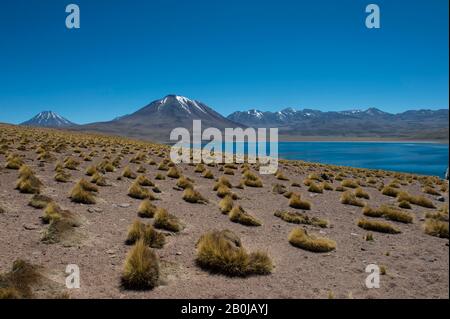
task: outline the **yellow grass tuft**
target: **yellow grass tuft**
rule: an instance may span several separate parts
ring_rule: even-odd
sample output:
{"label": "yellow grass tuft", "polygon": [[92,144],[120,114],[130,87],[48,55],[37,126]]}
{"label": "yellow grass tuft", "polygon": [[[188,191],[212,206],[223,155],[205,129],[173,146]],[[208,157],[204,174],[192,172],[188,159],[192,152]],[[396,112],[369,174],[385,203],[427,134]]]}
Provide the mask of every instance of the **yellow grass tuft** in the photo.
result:
{"label": "yellow grass tuft", "polygon": [[163,229],[174,232],[178,232],[182,230],[183,227],[181,223],[177,217],[168,213],[166,209],[162,208],[158,208],[155,214],[154,227],[159,229]]}
{"label": "yellow grass tuft", "polygon": [[447,220],[447,222],[436,219],[431,218],[427,218],[424,224],[424,230],[426,234],[437,237],[444,238],[449,238],[449,224]]}
{"label": "yellow grass tuft", "polygon": [[306,230],[299,227],[295,227],[288,236],[288,240],[290,244],[296,247],[301,248],[308,251],[315,252],[320,252],[320,253],[332,251],[336,248],[336,242],[327,238],[321,237],[314,235],[309,235]]}
{"label": "yellow grass tuft", "polygon": [[27,204],[30,206],[38,209],[42,209],[46,207],[48,203],[52,202],[53,200],[53,199],[47,196],[38,194],[35,194],[31,199],[29,203]]}
{"label": "yellow grass tuft", "polygon": [[135,244],[138,240],[143,240],[145,244],[153,248],[162,248],[165,243],[165,235],[155,230],[153,226],[149,224],[145,224],[136,219],[130,227],[129,226],[126,242],[127,245],[131,245]]}
{"label": "yellow grass tuft", "polygon": [[229,213],[233,207],[233,200],[231,196],[227,195],[219,202],[219,206],[222,213],[225,214]]}
{"label": "yellow grass tuft", "polygon": [[351,205],[361,207],[365,206],[364,202],[361,201],[357,199],[356,195],[354,194],[349,190],[350,191],[345,191],[342,195],[340,200],[342,204]]}
{"label": "yellow grass tuft", "polygon": [[229,217],[232,222],[238,223],[247,226],[261,226],[262,224],[260,221],[245,211],[240,205],[233,207],[231,211],[229,213]]}
{"label": "yellow grass tuft", "polygon": [[273,214],[277,217],[278,217],[287,222],[297,224],[303,224],[317,226],[322,228],[326,228],[328,224],[329,223],[325,220],[314,217],[310,218],[310,217],[304,214],[296,212],[278,211],[277,211]]}
{"label": "yellow grass tuft", "polygon": [[290,198],[289,202],[289,206],[296,209],[310,210],[311,208],[311,203],[307,201],[301,200],[301,199],[300,195],[296,193],[292,193],[289,198]]}
{"label": "yellow grass tuft", "polygon": [[158,285],[160,274],[159,261],[157,255],[147,246],[143,240],[139,240],[132,248],[128,254],[125,263],[121,279],[123,288],[131,290],[143,290],[152,289]]}
{"label": "yellow grass tuft", "polygon": [[375,221],[373,221],[365,219],[360,219],[358,222],[358,226],[366,230],[392,234],[396,234],[401,233],[401,231],[393,225],[387,222]]}
{"label": "yellow grass tuft", "polygon": [[208,200],[203,197],[200,193],[192,188],[186,188],[183,193],[182,198],[184,200],[187,202],[192,203],[199,203],[203,204],[208,202]]}
{"label": "yellow grass tuft", "polygon": [[138,215],[139,217],[148,218],[153,218],[155,213],[157,209],[157,207],[151,203],[151,201],[147,198],[142,201],[138,208]]}
{"label": "yellow grass tuft", "polygon": [[232,232],[228,230],[219,231],[215,230],[201,236],[196,246],[197,250],[197,254],[196,261],[199,266],[210,271],[217,273],[221,273],[230,276],[235,276],[264,275],[271,273],[273,266],[272,261],[266,253],[262,252],[256,252],[248,254],[242,245],[240,239]]}

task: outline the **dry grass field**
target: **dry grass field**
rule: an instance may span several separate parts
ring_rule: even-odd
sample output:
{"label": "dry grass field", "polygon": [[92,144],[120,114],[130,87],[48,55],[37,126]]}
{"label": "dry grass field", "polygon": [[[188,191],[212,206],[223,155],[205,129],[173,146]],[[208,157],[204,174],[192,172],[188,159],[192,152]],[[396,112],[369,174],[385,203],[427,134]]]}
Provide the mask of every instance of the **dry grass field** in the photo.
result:
{"label": "dry grass field", "polygon": [[[258,164],[174,164],[169,159],[169,147],[116,137],[4,125],[0,125],[0,298],[329,298],[449,298],[448,183],[435,177],[325,165],[295,161],[281,161],[276,175],[259,175]],[[376,263],[382,270],[380,289],[367,289],[365,267]],[[65,285],[67,264],[77,264],[80,270],[81,285],[79,289],[67,289]]]}

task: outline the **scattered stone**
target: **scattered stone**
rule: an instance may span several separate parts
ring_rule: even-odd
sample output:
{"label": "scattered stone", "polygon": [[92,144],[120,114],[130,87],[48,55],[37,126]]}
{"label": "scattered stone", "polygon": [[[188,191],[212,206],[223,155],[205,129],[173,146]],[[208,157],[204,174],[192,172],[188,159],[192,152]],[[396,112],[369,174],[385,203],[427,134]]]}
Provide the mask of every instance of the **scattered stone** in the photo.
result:
{"label": "scattered stone", "polygon": [[176,255],[182,255],[182,253],[180,252],[176,252]]}
{"label": "scattered stone", "polygon": [[359,234],[353,233],[349,234],[352,236],[359,236]]}
{"label": "scattered stone", "polygon": [[443,196],[439,196],[438,198],[437,196],[437,200],[441,202],[445,202],[445,198]]}
{"label": "scattered stone", "polygon": [[86,210],[90,213],[100,213],[104,211],[100,208],[89,208]]}
{"label": "scattered stone", "polygon": [[127,208],[131,206],[131,204],[127,203],[121,203],[123,204],[119,204],[116,206],[123,208]]}
{"label": "scattered stone", "polygon": [[115,253],[115,251],[111,249],[109,250],[107,250],[106,253],[110,255],[114,255]]}
{"label": "scattered stone", "polygon": [[25,224],[23,225],[24,229],[29,230],[34,230],[38,229],[38,226],[33,224]]}

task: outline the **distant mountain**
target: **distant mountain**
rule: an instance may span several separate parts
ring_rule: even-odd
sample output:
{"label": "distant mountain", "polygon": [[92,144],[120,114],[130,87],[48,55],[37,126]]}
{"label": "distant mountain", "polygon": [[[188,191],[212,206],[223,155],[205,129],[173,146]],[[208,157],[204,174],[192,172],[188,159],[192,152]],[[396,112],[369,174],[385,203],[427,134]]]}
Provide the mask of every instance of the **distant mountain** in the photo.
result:
{"label": "distant mountain", "polygon": [[76,126],[76,124],[57,114],[51,111],[42,111],[35,116],[29,120],[20,124],[20,125],[29,126],[46,127],[59,128]]}
{"label": "distant mountain", "polygon": [[341,137],[378,138],[429,139],[441,139],[448,140],[449,109],[433,110],[416,110],[395,114],[388,113],[375,108],[364,110],[359,109],[336,112],[324,112],[310,109],[296,110],[291,107],[277,112],[264,112],[253,109],[248,111],[231,113],[227,118],[243,125],[254,127],[278,127],[280,135],[286,137]]}
{"label": "distant mountain", "polygon": [[192,131],[193,120],[202,120],[202,129],[209,127],[214,127],[222,130],[227,127],[236,127],[240,125],[224,117],[200,101],[192,100],[182,96],[176,95],[167,95],[166,97],[152,102],[134,113],[120,117],[108,122],[103,122],[93,123],[81,126],[78,129],[118,135],[124,135],[130,137],[165,142],[169,142],[170,132],[177,127],[182,127]]}

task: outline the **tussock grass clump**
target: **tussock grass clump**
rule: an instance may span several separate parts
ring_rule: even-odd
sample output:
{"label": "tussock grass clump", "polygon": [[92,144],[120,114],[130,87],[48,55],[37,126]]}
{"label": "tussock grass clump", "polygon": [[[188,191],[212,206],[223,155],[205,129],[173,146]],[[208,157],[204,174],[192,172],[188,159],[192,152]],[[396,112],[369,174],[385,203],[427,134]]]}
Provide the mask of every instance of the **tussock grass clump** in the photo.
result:
{"label": "tussock grass clump", "polygon": [[162,162],[158,165],[157,169],[163,171],[168,171],[169,169],[168,165],[164,161]]}
{"label": "tussock grass clump", "polygon": [[52,244],[67,240],[69,240],[74,234],[74,229],[80,226],[80,222],[74,214],[69,211],[65,211],[59,210],[60,218],[50,218],[50,222],[48,227],[42,236],[42,242],[48,244]]}
{"label": "tussock grass clump", "polygon": [[155,179],[158,180],[165,180],[166,178],[163,174],[159,173],[157,175],[156,173]]}
{"label": "tussock grass clump", "polygon": [[178,232],[182,230],[183,227],[181,223],[177,217],[173,215],[168,213],[166,209],[162,208],[158,208],[154,216],[155,217],[154,224],[153,224],[155,228],[162,229],[174,232]]}
{"label": "tussock grass clump", "polygon": [[165,243],[165,235],[155,230],[153,226],[149,224],[145,224],[136,219],[130,227],[129,226],[126,242],[127,245],[131,245],[135,244],[139,240],[143,240],[145,244],[153,248],[162,248]]}
{"label": "tussock grass clump", "polygon": [[282,180],[287,181],[290,179],[286,177],[281,170],[278,170],[276,174],[275,173],[275,177],[279,180]]}
{"label": "tussock grass clump", "polygon": [[60,207],[54,202],[49,202],[45,208],[42,216],[41,219],[43,223],[47,224],[54,220],[58,220],[61,219],[62,215],[62,211]]}
{"label": "tussock grass clump", "polygon": [[285,188],[287,187],[281,184],[274,184],[272,188],[272,192],[276,194],[282,194],[286,193],[287,189]]}
{"label": "tussock grass clump", "polygon": [[182,189],[192,188],[194,187],[192,181],[186,177],[185,176],[181,176],[178,180],[176,184],[176,186]]}
{"label": "tussock grass clump", "polygon": [[412,195],[407,192],[402,191],[398,193],[397,200],[399,202],[406,201],[412,204],[423,207],[428,208],[436,208],[432,201],[427,198],[423,196],[416,196]]}
{"label": "tussock grass clump", "polygon": [[429,186],[426,186],[421,190],[425,193],[431,195],[437,196],[441,196],[441,193],[435,190],[433,187]]}
{"label": "tussock grass clump", "polygon": [[172,166],[168,171],[167,176],[171,178],[175,178],[176,179],[180,177],[180,174],[178,170],[175,166]]}
{"label": "tussock grass clump", "polygon": [[341,182],[341,186],[349,188],[358,188],[359,186],[359,184],[355,181],[350,179],[346,179]]}
{"label": "tussock grass clump", "polygon": [[365,219],[360,219],[357,224],[360,228],[371,231],[375,231],[383,233],[396,234],[401,233],[401,231],[393,225],[387,222],[375,221],[373,221]]}
{"label": "tussock grass clump", "polygon": [[233,206],[233,201],[232,197],[228,195],[229,196],[226,196],[222,199],[220,200],[219,205],[220,209],[223,214],[227,214],[228,213],[232,210]]}
{"label": "tussock grass clump", "polygon": [[160,274],[159,260],[156,254],[145,244],[144,240],[138,240],[127,255],[121,279],[122,285],[125,289],[134,290],[143,290],[152,289],[158,285]]}
{"label": "tussock grass clump", "polygon": [[198,163],[200,164],[197,164],[194,170],[194,172],[199,173],[203,173],[205,170],[205,168],[203,164],[202,163]]}
{"label": "tussock grass clump", "polygon": [[265,275],[271,273],[273,266],[271,259],[266,253],[262,252],[247,253],[238,236],[228,230],[219,231],[215,230],[201,236],[196,245],[197,253],[196,261],[199,266],[207,270],[217,273],[221,273],[225,275],[234,276]]}
{"label": "tussock grass clump", "polygon": [[27,204],[30,206],[38,209],[42,209],[46,207],[48,203],[52,202],[53,200],[53,199],[45,195],[35,194],[31,199],[29,203]]}
{"label": "tussock grass clump", "polygon": [[437,237],[444,238],[449,238],[449,224],[447,220],[447,222],[436,219],[431,218],[427,218],[424,224],[424,230],[426,234]]}
{"label": "tussock grass clump", "polygon": [[54,177],[55,181],[59,182],[64,183],[70,182],[71,174],[62,170],[58,171],[57,171]]}
{"label": "tussock grass clump", "polygon": [[405,200],[399,202],[399,207],[402,208],[406,209],[410,209],[412,208],[409,202]]}
{"label": "tussock grass clump", "polygon": [[449,220],[448,206],[446,206],[433,213],[429,212],[430,213],[426,213],[426,218],[429,218],[442,221],[448,222]]}
{"label": "tussock grass clump", "polygon": [[321,253],[326,252],[333,251],[336,247],[336,242],[327,238],[317,236],[308,234],[306,230],[299,227],[295,227],[290,233],[288,237],[289,243],[294,246],[308,251]]}
{"label": "tussock grass clump", "polygon": [[22,159],[17,155],[14,154],[7,157],[7,162],[5,167],[8,169],[18,170],[24,163]]}
{"label": "tussock grass clump", "polygon": [[224,170],[224,174],[229,175],[235,175],[234,171],[232,170],[234,169],[229,168],[225,168]]}
{"label": "tussock grass clump", "polygon": [[92,166],[94,165],[90,166],[86,169],[86,175],[89,176],[93,176],[96,172],[97,174],[97,170],[96,166]]}
{"label": "tussock grass clump", "polygon": [[232,222],[238,223],[247,226],[261,226],[262,224],[260,221],[245,211],[240,205],[233,207],[231,211],[229,213],[229,217]]}
{"label": "tussock grass clump", "polygon": [[335,189],[335,191],[340,192],[345,192],[347,189],[342,186],[337,186]]}
{"label": "tussock grass clump", "polygon": [[298,224],[303,224],[317,226],[322,228],[326,228],[328,226],[328,222],[325,220],[314,217],[310,218],[310,217],[304,214],[296,212],[279,211],[275,211],[274,215],[289,223]]}
{"label": "tussock grass clump", "polygon": [[328,191],[332,191],[335,189],[332,186],[332,185],[327,182],[322,182],[321,185],[323,189]]}
{"label": "tussock grass clump", "polygon": [[139,185],[143,186],[147,186],[152,187],[156,185],[149,179],[149,178],[144,175],[140,175],[136,180]]}
{"label": "tussock grass clump", "polygon": [[214,179],[214,176],[211,170],[207,169],[203,172],[202,176],[207,179]]}
{"label": "tussock grass clump", "polygon": [[200,193],[192,188],[186,188],[183,192],[182,199],[189,203],[199,203],[203,204],[208,202],[208,200],[203,197]]}
{"label": "tussock grass clump", "polygon": [[413,221],[413,216],[408,213],[386,205],[381,205],[378,209],[374,209],[367,206],[363,208],[363,213],[365,216],[374,217],[383,217],[387,219],[399,222],[406,223],[412,223]]}
{"label": "tussock grass clump", "polygon": [[129,179],[135,179],[137,178],[137,174],[133,172],[129,166],[126,166],[124,169],[123,173],[122,171],[122,176]]}
{"label": "tussock grass clump", "polygon": [[355,189],[355,196],[358,198],[370,199],[370,197],[368,193],[364,191],[361,187],[359,187]]}
{"label": "tussock grass clump", "polygon": [[95,198],[93,194],[89,191],[83,188],[82,184],[78,183],[72,188],[72,189],[69,196],[72,202],[78,203],[89,204],[95,204]]}
{"label": "tussock grass clump", "polygon": [[95,183],[98,186],[102,186],[100,187],[107,186],[108,186],[108,183],[105,177],[98,172],[97,172],[92,176],[91,180],[91,183]]}
{"label": "tussock grass clump", "polygon": [[311,208],[311,203],[307,201],[301,200],[300,194],[294,193],[292,193],[289,198],[290,198],[289,202],[289,206],[296,209],[310,210]]}
{"label": "tussock grass clump", "polygon": [[65,159],[64,164],[64,168],[66,168],[70,170],[77,170],[77,169],[80,164],[80,162],[74,159],[69,157],[70,158]]}
{"label": "tussock grass clump", "polygon": [[364,207],[365,205],[365,203],[357,199],[356,195],[354,194],[350,191],[345,191],[342,195],[340,200],[342,204],[355,206],[360,207]]}
{"label": "tussock grass clump", "polygon": [[382,188],[381,193],[384,195],[391,197],[397,197],[400,192],[400,190],[396,188],[390,186],[386,186]]}
{"label": "tussock grass clump", "polygon": [[151,203],[151,201],[147,198],[142,201],[138,208],[138,216],[144,218],[153,218],[155,213],[156,213],[157,207]]}
{"label": "tussock grass clump", "polygon": [[21,259],[13,261],[12,269],[8,273],[0,274],[0,299],[28,299],[33,297],[32,287],[40,282],[42,278],[37,267]]}
{"label": "tussock grass clump", "polygon": [[17,181],[16,188],[17,189],[22,193],[31,194],[39,194],[42,186],[43,186],[42,182],[31,172],[32,173],[27,173],[19,174],[19,180]]}
{"label": "tussock grass clump", "polygon": [[149,190],[144,188],[136,181],[132,183],[132,184],[128,190],[128,196],[132,198],[139,199],[143,199],[150,198],[152,195]]}
{"label": "tussock grass clump", "polygon": [[224,185],[220,185],[218,189],[217,188],[217,193],[216,193],[219,198],[223,198],[227,196],[230,196],[235,200],[239,198],[236,194],[232,192],[228,186]]}
{"label": "tussock grass clump", "polygon": [[98,192],[98,187],[95,185],[89,182],[84,179],[80,179],[78,183],[84,190],[91,192]]}
{"label": "tussock grass clump", "polygon": [[225,186],[229,188],[232,188],[232,185],[228,178],[224,176],[221,176],[215,184],[213,188],[214,191],[218,191],[216,190],[221,186]]}
{"label": "tussock grass clump", "polygon": [[322,184],[316,184],[315,182],[311,182],[308,188],[308,191],[310,192],[317,193],[321,193],[319,194],[323,193],[323,191],[324,189]]}
{"label": "tussock grass clump", "polygon": [[255,174],[248,170],[246,170],[243,175],[243,181],[246,186],[253,187],[263,187],[263,184],[260,178]]}

